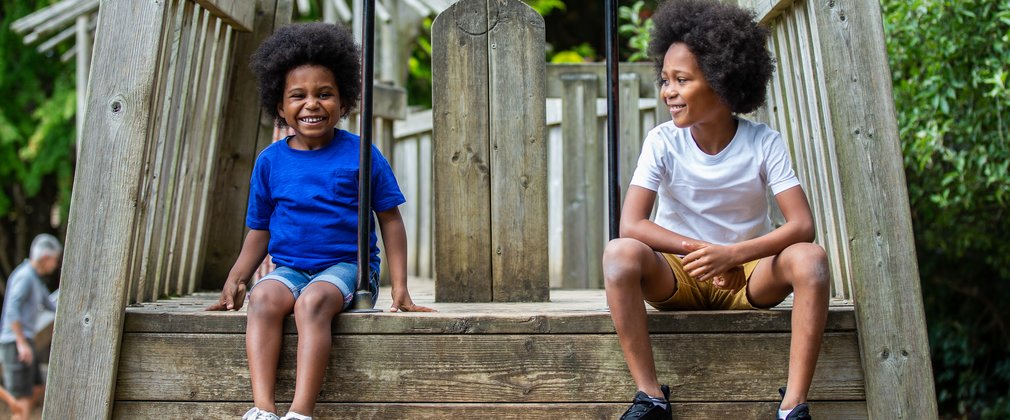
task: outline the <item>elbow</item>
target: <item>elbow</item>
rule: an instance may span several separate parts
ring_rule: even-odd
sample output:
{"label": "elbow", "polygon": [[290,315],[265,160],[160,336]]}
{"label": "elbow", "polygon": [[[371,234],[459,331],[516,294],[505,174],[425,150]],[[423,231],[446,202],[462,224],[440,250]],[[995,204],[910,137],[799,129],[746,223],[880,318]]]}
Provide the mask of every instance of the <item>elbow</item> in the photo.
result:
{"label": "elbow", "polygon": [[800,233],[800,237],[801,241],[806,242],[814,242],[816,238],[816,231],[813,223],[814,222],[810,221],[805,223],[801,226]]}

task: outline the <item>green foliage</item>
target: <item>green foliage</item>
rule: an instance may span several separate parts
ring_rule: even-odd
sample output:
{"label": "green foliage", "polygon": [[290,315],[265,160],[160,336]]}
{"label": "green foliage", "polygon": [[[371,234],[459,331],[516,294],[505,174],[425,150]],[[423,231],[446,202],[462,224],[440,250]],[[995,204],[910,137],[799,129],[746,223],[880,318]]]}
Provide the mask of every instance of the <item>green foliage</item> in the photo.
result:
{"label": "green foliage", "polygon": [[433,19],[429,17],[423,20],[420,34],[415,40],[411,55],[408,61],[408,74],[407,85],[409,105],[422,107],[427,109],[431,109],[432,87],[432,79],[431,58],[432,50],[430,38]]}
{"label": "green foliage", "polygon": [[652,15],[646,10],[642,10],[646,3],[642,0],[638,0],[632,6],[620,6],[618,9],[618,16],[619,24],[618,31],[620,35],[628,38],[628,47],[631,51],[631,55],[626,59],[631,62],[648,60],[648,46],[650,34],[653,27],[653,21],[649,17]]}
{"label": "green foliage", "polygon": [[559,10],[564,11],[566,7],[564,0],[525,0],[523,1],[543,16],[550,14],[553,10]]}
{"label": "green foliage", "polygon": [[594,60],[596,56],[596,50],[588,43],[582,43],[570,49],[557,52],[553,54],[549,54],[549,62],[554,63],[580,63]]}
{"label": "green foliage", "polygon": [[13,197],[13,190],[23,191],[27,198],[36,198],[47,182],[59,185],[57,196],[52,198],[60,204],[65,215],[69,200],[74,157],[76,100],[74,81],[74,64],[60,62],[58,54],[67,49],[62,47],[46,55],[38,53],[33,46],[23,45],[22,37],[9,30],[10,24],[17,19],[49,4],[56,0],[2,0],[0,19],[0,90],[4,93],[3,105],[0,109],[0,215],[9,220],[18,218],[24,209],[18,208]]}
{"label": "green foliage", "polygon": [[1010,297],[1010,217],[1008,206],[1010,197],[1010,92],[1006,83],[1010,58],[1010,2],[983,0],[942,1],[936,0],[886,0],[882,2],[891,68],[923,286],[940,408],[946,416],[996,418],[1010,418],[1010,310],[1005,303]]}

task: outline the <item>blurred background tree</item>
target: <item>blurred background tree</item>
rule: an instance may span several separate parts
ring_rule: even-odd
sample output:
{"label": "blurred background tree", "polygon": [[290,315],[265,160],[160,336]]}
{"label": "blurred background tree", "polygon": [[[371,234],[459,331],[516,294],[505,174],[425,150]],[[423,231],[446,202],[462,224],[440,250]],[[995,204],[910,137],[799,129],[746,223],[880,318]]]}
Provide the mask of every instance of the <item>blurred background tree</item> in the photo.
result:
{"label": "blurred background tree", "polygon": [[883,0],[882,6],[912,213],[940,409],[945,417],[970,418],[1010,418],[1010,265],[1010,216],[1007,203],[1010,198],[1010,92],[1006,86],[1010,62],[1010,1],[973,0],[949,1],[927,0]]}
{"label": "blurred background tree", "polygon": [[64,238],[74,167],[76,134],[74,124],[76,101],[74,82],[74,63],[61,63],[59,56],[67,47],[60,47],[48,54],[39,54],[34,47],[24,45],[22,38],[9,29],[13,21],[49,4],[56,0],[0,0],[0,92],[4,93],[0,106],[0,278],[5,279],[16,265],[26,258],[30,242],[36,234],[46,232]]}

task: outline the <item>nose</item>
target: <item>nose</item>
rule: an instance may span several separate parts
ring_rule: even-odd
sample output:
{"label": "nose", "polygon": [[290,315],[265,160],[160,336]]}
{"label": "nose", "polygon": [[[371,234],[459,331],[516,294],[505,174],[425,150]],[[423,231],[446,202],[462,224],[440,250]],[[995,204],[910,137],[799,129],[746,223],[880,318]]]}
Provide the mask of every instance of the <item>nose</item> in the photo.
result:
{"label": "nose", "polygon": [[675,83],[671,83],[667,82],[666,86],[662,86],[661,93],[665,99],[675,98],[679,93],[675,87]]}

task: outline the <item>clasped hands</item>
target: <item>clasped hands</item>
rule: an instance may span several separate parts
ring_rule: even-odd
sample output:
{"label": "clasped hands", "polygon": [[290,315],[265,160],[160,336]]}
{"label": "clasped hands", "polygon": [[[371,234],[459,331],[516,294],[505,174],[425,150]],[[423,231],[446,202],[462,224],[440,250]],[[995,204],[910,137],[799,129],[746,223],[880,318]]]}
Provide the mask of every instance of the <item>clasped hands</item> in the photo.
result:
{"label": "clasped hands", "polygon": [[688,252],[682,259],[684,270],[698,281],[711,281],[716,288],[734,290],[738,290],[746,284],[746,279],[742,266],[736,262],[732,250],[726,246],[694,241],[685,241],[681,243]]}

